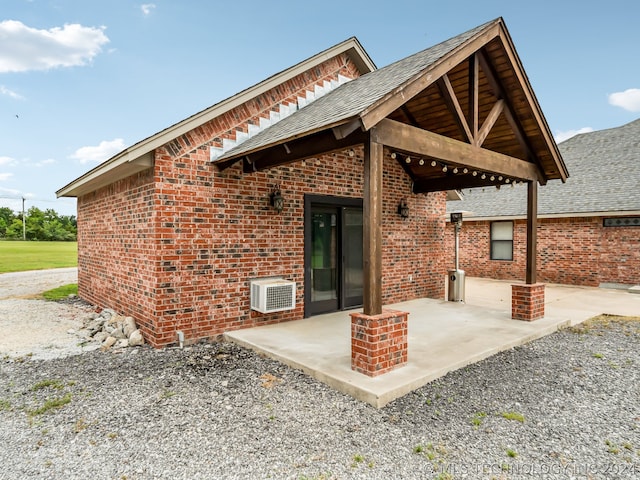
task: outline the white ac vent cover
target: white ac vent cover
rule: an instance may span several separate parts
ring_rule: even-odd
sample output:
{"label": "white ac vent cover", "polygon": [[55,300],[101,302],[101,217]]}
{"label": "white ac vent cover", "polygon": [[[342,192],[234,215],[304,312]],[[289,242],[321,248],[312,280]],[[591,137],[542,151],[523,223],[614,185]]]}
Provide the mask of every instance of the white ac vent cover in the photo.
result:
{"label": "white ac vent cover", "polygon": [[269,313],[293,309],[295,308],[296,286],[295,282],[285,280],[281,278],[271,278],[267,279],[259,279],[250,281],[251,297],[250,301],[252,309],[262,313]]}

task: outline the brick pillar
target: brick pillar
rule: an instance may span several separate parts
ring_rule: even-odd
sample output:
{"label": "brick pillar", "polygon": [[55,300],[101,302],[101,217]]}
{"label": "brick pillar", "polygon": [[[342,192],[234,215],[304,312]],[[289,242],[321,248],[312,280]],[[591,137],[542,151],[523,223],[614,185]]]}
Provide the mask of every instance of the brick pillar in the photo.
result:
{"label": "brick pillar", "polygon": [[545,293],[545,284],[541,283],[533,284],[512,284],[512,318],[518,320],[531,321],[539,319],[544,317]]}
{"label": "brick pillar", "polygon": [[381,314],[370,316],[363,313],[351,313],[351,366],[353,370],[372,377],[382,374],[399,367],[407,363],[408,337],[408,313],[394,310],[383,310]]}

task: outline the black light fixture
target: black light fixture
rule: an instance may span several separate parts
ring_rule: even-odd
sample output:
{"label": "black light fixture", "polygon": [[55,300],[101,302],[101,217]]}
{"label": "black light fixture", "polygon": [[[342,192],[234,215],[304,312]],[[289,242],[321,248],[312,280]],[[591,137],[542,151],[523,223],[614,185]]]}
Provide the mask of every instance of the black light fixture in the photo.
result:
{"label": "black light fixture", "polygon": [[403,218],[408,218],[409,216],[409,207],[405,199],[403,199],[400,203],[398,207],[398,214]]}
{"label": "black light fixture", "polygon": [[281,193],[279,185],[277,185],[274,190],[270,195],[270,205],[279,213],[281,213],[284,207],[284,199]]}

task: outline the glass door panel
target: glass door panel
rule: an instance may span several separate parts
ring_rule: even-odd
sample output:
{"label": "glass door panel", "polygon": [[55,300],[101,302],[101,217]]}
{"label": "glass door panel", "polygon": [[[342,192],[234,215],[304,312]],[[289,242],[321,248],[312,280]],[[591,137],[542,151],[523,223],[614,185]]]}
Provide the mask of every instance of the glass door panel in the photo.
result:
{"label": "glass door panel", "polygon": [[314,207],[312,211],[311,254],[311,291],[312,313],[319,313],[338,309],[338,212],[336,208]]}
{"label": "glass door panel", "polygon": [[353,307],[363,304],[363,254],[362,250],[363,244],[363,213],[361,208],[343,208],[343,215],[342,241],[343,259],[343,308]]}

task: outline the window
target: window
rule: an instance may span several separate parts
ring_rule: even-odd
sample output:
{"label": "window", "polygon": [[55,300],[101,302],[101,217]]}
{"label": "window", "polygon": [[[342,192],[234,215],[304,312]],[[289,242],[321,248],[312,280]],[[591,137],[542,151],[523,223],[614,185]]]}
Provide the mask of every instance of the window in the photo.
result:
{"label": "window", "polygon": [[636,226],[640,226],[640,217],[618,217],[614,218],[604,218],[603,223],[604,227],[619,227]]}
{"label": "window", "polygon": [[491,222],[491,249],[490,256],[491,260],[513,260],[513,222],[508,221]]}

